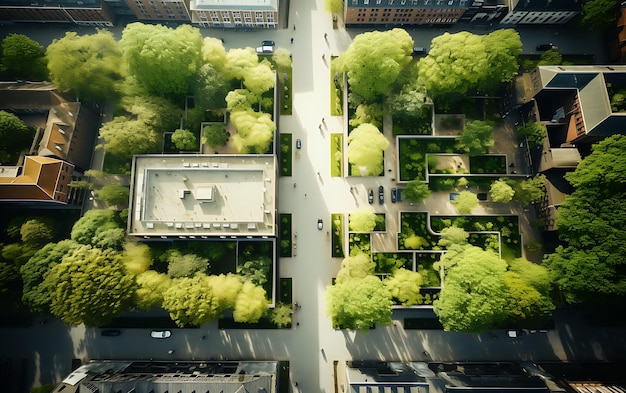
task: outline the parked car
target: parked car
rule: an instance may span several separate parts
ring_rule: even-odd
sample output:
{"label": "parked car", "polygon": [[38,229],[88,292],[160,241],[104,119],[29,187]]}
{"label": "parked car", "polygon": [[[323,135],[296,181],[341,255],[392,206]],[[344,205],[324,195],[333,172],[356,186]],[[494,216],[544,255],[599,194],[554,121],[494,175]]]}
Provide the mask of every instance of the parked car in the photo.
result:
{"label": "parked car", "polygon": [[272,40],[265,40],[261,42],[261,45],[264,46],[273,46],[271,47],[275,46],[275,42]]}
{"label": "parked car", "polygon": [[397,190],[396,188],[392,188],[391,191],[391,201],[392,203],[396,203],[397,199]]}
{"label": "parked car", "polygon": [[101,335],[103,336],[114,337],[121,335],[121,331],[116,329],[106,329],[101,331]]}
{"label": "parked car", "polygon": [[323,228],[323,221],[321,218],[317,220],[317,226],[318,230],[322,230]]}
{"label": "parked car", "polygon": [[378,190],[378,194],[379,204],[384,204],[384,188],[383,186],[379,186]]}
{"label": "parked car", "polygon": [[272,46],[261,46],[256,48],[256,53],[261,54],[269,54],[273,53],[274,49],[274,47]]}
{"label": "parked car", "polygon": [[154,330],[152,331],[151,332],[151,337],[154,338],[162,339],[165,338],[169,338],[171,335],[171,331],[167,330],[161,330],[163,331],[158,330]]}
{"label": "parked car", "polygon": [[555,48],[555,49],[557,48],[554,44],[550,43],[546,43],[544,44],[540,44],[536,46],[536,50],[539,51],[546,51]]}
{"label": "parked car", "polygon": [[302,145],[301,139],[296,139],[296,147],[297,149],[301,149]]}
{"label": "parked car", "polygon": [[507,330],[507,336],[510,338],[518,338],[525,335],[525,331],[520,329],[510,329],[512,330]]}
{"label": "parked car", "polygon": [[371,204],[373,204],[374,200],[374,193],[372,189],[369,189],[368,196],[368,202]]}
{"label": "parked car", "polygon": [[414,55],[421,54],[425,54],[427,53],[427,49],[423,47],[414,47],[412,53]]}

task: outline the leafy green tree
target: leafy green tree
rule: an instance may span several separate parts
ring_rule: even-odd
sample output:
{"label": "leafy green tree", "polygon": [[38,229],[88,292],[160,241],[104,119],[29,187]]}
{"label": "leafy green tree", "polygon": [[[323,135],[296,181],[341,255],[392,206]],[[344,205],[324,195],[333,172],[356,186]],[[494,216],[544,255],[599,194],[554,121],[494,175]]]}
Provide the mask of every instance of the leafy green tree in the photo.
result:
{"label": "leafy green tree", "polygon": [[71,239],[81,244],[91,244],[92,239],[99,233],[106,230],[120,228],[120,222],[117,213],[112,210],[98,210],[89,210],[73,225],[71,232]]}
{"label": "leafy green tree", "polygon": [[229,274],[225,275],[221,274],[219,275],[215,275],[209,276],[209,283],[213,289],[214,297],[214,302],[216,305],[217,309],[220,314],[225,311],[234,309],[236,304],[237,297],[242,288],[245,278],[235,274]]}
{"label": "leafy green tree", "polygon": [[550,292],[552,288],[552,278],[550,273],[546,267],[531,262],[523,258],[518,258],[509,262],[509,269],[504,277],[510,292],[510,303],[508,307],[509,313],[508,321],[513,323],[526,320],[546,317],[549,316],[555,307],[550,297]]}
{"label": "leafy green tree", "polygon": [[123,249],[126,238],[125,239],[126,231],[124,228],[111,228],[104,230],[98,231],[94,236],[90,242],[93,247],[104,249],[110,249],[120,251]]}
{"label": "leafy green tree", "polygon": [[410,249],[416,250],[418,249],[422,249],[427,245],[427,241],[422,237],[414,233],[409,234],[404,240],[404,244],[405,248]]}
{"label": "leafy green tree", "polygon": [[123,67],[122,54],[112,33],[106,30],[98,30],[96,34],[79,36],[76,32],[67,32],[63,38],[54,40],[48,47],[46,53],[51,80],[61,92],[71,90],[80,98],[92,101],[99,101],[115,97],[118,93],[118,85],[123,76]]}
{"label": "leafy green tree", "polygon": [[405,306],[409,306],[417,304],[421,302],[420,287],[422,283],[422,278],[420,273],[401,268],[394,271],[393,275],[385,280],[384,283],[387,289],[391,294],[392,298],[397,300],[401,304]]}
{"label": "leafy green tree", "polygon": [[535,148],[543,146],[544,141],[547,136],[547,129],[545,124],[533,121],[529,121],[522,126],[517,128],[517,131],[520,136],[527,138],[530,148]]}
{"label": "leafy green tree", "polygon": [[426,199],[431,195],[431,191],[428,187],[428,184],[416,179],[415,180],[409,181],[406,186],[402,191],[402,196],[407,200],[414,203],[419,203]]}
{"label": "leafy green tree", "polygon": [[291,305],[283,303],[278,303],[274,309],[270,313],[270,319],[277,327],[282,328],[289,326],[292,322],[293,309]]}
{"label": "leafy green tree", "polygon": [[517,57],[521,52],[522,46],[519,34],[512,29],[497,30],[485,36],[475,35],[468,32],[461,32],[453,34],[446,33],[433,39],[427,56],[420,59],[417,65],[420,83],[424,84],[430,96],[439,97],[458,97],[479,90],[490,91],[498,87],[499,83],[511,81],[518,68]]}
{"label": "leafy green tree", "polygon": [[341,0],[324,0],[324,7],[326,11],[330,13],[339,14],[342,12],[343,8],[343,1]]}
{"label": "leafy green tree", "polygon": [[158,307],[162,306],[164,294],[169,288],[172,282],[168,275],[151,270],[148,270],[141,273],[136,276],[137,288],[135,295],[135,303],[138,308],[143,310],[147,310],[155,306]]}
{"label": "leafy green tree", "polygon": [[375,324],[388,325],[392,324],[391,315],[392,302],[390,293],[381,280],[375,276],[369,275],[362,278],[354,278],[328,287],[325,296],[326,300],[327,314],[333,322],[334,326],[344,329],[352,329],[362,331],[366,331]]}
{"label": "leafy green tree", "polygon": [[20,231],[22,242],[26,243],[35,247],[40,247],[52,241],[55,236],[55,226],[53,221],[44,217],[28,219],[21,227]]}
{"label": "leafy green tree", "polygon": [[189,326],[199,326],[212,320],[218,317],[221,313],[217,306],[213,289],[210,283],[209,277],[204,274],[197,274],[190,278],[186,277],[173,280],[171,285],[164,293],[162,307],[169,312],[172,320],[180,327]]}
{"label": "leafy green tree", "polygon": [[507,203],[511,201],[515,193],[512,187],[503,179],[499,179],[491,183],[490,191],[490,195],[493,201],[496,202]]}
{"label": "leafy green tree", "polygon": [[205,64],[197,71],[192,88],[194,96],[194,104],[204,110],[209,109],[221,109],[225,107],[225,98],[228,92],[228,82],[222,72],[218,71],[216,67],[210,64]]}
{"label": "leafy green tree", "polygon": [[174,250],[169,254],[168,261],[168,277],[175,279],[175,278],[192,277],[199,273],[206,273],[208,266],[208,260],[195,254],[181,254],[178,250]]}
{"label": "leafy green tree", "polygon": [[206,37],[203,39],[201,51],[202,55],[202,59],[205,64],[209,64],[219,71],[223,71],[225,67],[227,60],[227,54],[222,42],[220,39],[211,37]]}
{"label": "leafy green tree", "polygon": [[274,87],[275,77],[274,72],[267,63],[259,63],[252,67],[250,67],[244,70],[243,81],[244,86],[252,93],[258,96],[260,96],[267,91]]}
{"label": "leafy green tree", "polygon": [[515,190],[514,198],[519,204],[525,205],[531,202],[536,202],[540,201],[544,198],[546,190],[545,189],[545,175],[539,174],[532,178],[517,182],[513,186],[514,192]]}
{"label": "leafy green tree", "polygon": [[383,153],[389,145],[389,141],[385,137],[376,127],[370,124],[362,124],[353,130],[348,137],[348,146],[347,150],[348,160],[353,166],[351,175],[355,176],[376,176],[383,172]]}
{"label": "leafy green tree", "polygon": [[226,53],[226,62],[224,66],[224,71],[227,79],[234,79],[243,80],[246,70],[255,67],[258,63],[258,56],[253,48],[248,47],[246,48],[233,48]]}
{"label": "leafy green tree", "polygon": [[416,122],[422,121],[430,118],[431,112],[431,106],[428,102],[426,92],[423,86],[418,85],[414,83],[409,83],[404,86],[400,92],[392,97],[389,101],[389,107],[395,123],[399,124],[406,128],[410,127]]}
{"label": "leafy green tree", "polygon": [[265,113],[255,112],[250,109],[243,111],[235,111],[231,113],[231,121],[235,126],[237,130],[236,134],[232,136],[232,143],[240,153],[252,153],[263,154],[267,152],[270,147],[276,127],[269,114]]}
{"label": "leafy green tree", "polygon": [[267,256],[262,256],[255,259],[249,260],[244,263],[240,266],[238,266],[237,273],[246,279],[259,286],[263,286],[268,280],[270,272],[271,265],[271,261]]}
{"label": "leafy green tree", "polygon": [[479,202],[477,196],[473,193],[469,191],[461,191],[454,199],[451,203],[457,210],[461,214],[471,214],[472,210],[478,207]]}
{"label": "leafy green tree", "polygon": [[272,60],[276,67],[277,71],[281,72],[285,72],[292,68],[292,55],[290,51],[286,48],[278,47],[274,52],[272,56]]}
{"label": "leafy green tree", "polygon": [[443,257],[445,266],[451,265],[446,270],[445,282],[441,291],[439,299],[434,302],[434,310],[446,331],[473,332],[479,332],[499,326],[507,319],[506,308],[508,304],[508,288],[505,282],[506,263],[498,258],[495,253],[483,250],[477,247],[466,245],[462,252],[456,254],[453,258],[449,258],[447,254]]}
{"label": "leafy green tree", "polygon": [[562,62],[562,56],[555,47],[546,51],[541,54],[539,63],[536,65],[540,66],[555,65],[560,65]]}
{"label": "leafy green tree", "polygon": [[203,130],[203,139],[206,144],[213,148],[217,148],[226,145],[231,135],[227,132],[222,124],[210,124],[205,126]]}
{"label": "leafy green tree", "polygon": [[227,94],[225,99],[227,104],[227,108],[234,112],[239,111],[244,111],[251,110],[252,106],[258,102],[258,97],[246,89],[236,89],[231,91]]}
{"label": "leafy green tree", "polygon": [[125,242],[123,247],[124,251],[123,256],[126,269],[130,274],[138,275],[148,270],[152,263],[152,260],[150,254],[150,249],[146,244],[128,241],[130,242]]}
{"label": "leafy green tree", "polygon": [[582,9],[582,19],[581,24],[591,30],[598,30],[611,25],[617,20],[618,8],[621,1],[615,0],[591,0],[583,4]]}
{"label": "leafy green tree", "polygon": [[0,110],[0,161],[10,163],[9,160],[16,160],[21,150],[29,148],[34,138],[34,131],[25,125],[18,117],[13,114]]}
{"label": "leafy green tree", "polygon": [[376,102],[391,89],[394,83],[404,69],[412,61],[413,40],[405,30],[396,28],[385,32],[374,31],[360,34],[356,36],[346,51],[336,58],[333,64],[337,71],[347,73],[350,90],[350,101],[354,104]]}
{"label": "leafy green tree", "polygon": [[50,308],[51,313],[63,320],[66,324],[77,325],[83,323],[87,326],[101,326],[131,307],[136,286],[134,277],[126,272],[120,253],[110,250],[104,250],[87,246],[83,246],[73,250],[70,254],[65,255],[60,263],[52,267],[44,280],[44,285],[51,289],[50,296],[51,303]]}
{"label": "leafy green tree", "polygon": [[340,284],[351,279],[364,278],[370,275],[373,275],[376,264],[371,259],[369,255],[365,254],[358,254],[353,256],[347,257],[342,261],[341,266],[336,278],[336,283]]}
{"label": "leafy green tree", "polygon": [[359,125],[368,123],[378,128],[382,127],[383,117],[383,109],[382,105],[377,103],[371,104],[359,104],[356,109],[354,116],[349,120],[349,124],[353,127],[358,127]]}
{"label": "leafy green tree", "polygon": [[191,131],[184,129],[176,129],[172,135],[172,141],[177,149],[184,151],[189,151],[198,150],[197,142],[196,137]]}
{"label": "leafy green tree", "polygon": [[495,144],[492,135],[492,133],[494,126],[493,122],[487,121],[481,121],[477,120],[466,123],[461,135],[457,140],[458,149],[465,152],[470,156],[475,156],[488,153],[490,148]]}
{"label": "leafy green tree", "polygon": [[120,43],[130,74],[150,92],[157,95],[180,97],[188,92],[192,79],[202,64],[202,37],[198,29],[185,24],[181,25],[174,29],[161,25],[153,25],[138,23],[131,23],[124,29]]}
{"label": "leafy green tree", "polygon": [[[441,231],[439,242],[438,240],[438,245],[445,248],[450,249],[454,249],[455,246],[462,246],[466,244],[468,239],[469,235],[464,229],[454,226],[449,227],[445,228]],[[454,254],[451,253],[447,255],[450,257]]]}
{"label": "leafy green tree", "polygon": [[367,206],[356,210],[350,213],[349,218],[349,225],[350,231],[364,233],[368,233],[374,230],[376,223],[376,215],[372,207]]}
{"label": "leafy green tree", "polygon": [[48,77],[47,63],[43,47],[37,42],[25,35],[19,34],[9,34],[2,41],[2,59],[1,63],[5,70],[5,73],[10,77],[22,79],[38,81],[44,80]]}
{"label": "leafy green tree", "polygon": [[261,287],[254,284],[253,282],[247,280],[244,281],[240,291],[237,295],[233,312],[233,318],[236,322],[257,323],[260,319],[268,310],[268,305],[265,290]]}
{"label": "leafy green tree", "polygon": [[71,253],[73,249],[79,246],[76,242],[69,240],[64,240],[58,243],[49,243],[35,253],[25,264],[20,267],[20,273],[22,278],[23,284],[22,300],[31,312],[38,314],[45,314],[49,312],[50,296],[51,288],[44,284],[44,279],[50,269],[62,261],[64,256]]}
{"label": "leafy green tree", "polygon": [[109,205],[124,208],[128,207],[130,191],[128,187],[120,184],[107,184],[95,192],[95,197],[105,202]]}

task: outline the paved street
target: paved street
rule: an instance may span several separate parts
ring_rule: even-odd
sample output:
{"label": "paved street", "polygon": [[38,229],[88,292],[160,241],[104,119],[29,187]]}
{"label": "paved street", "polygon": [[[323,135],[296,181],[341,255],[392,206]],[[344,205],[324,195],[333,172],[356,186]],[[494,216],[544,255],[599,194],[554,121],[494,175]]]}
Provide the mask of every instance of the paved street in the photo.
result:
{"label": "paved street", "polygon": [[[384,184],[387,202],[395,173],[386,171],[382,178],[331,178],[329,174],[329,134],[343,131],[342,118],[329,115],[328,64],[326,59],[345,50],[354,36],[366,29],[333,30],[331,16],[323,10],[323,0],[295,0],[291,2],[289,28],[273,31],[239,32],[204,29],[203,34],[225,39],[226,49],[246,46],[257,47],[261,39],[274,39],[277,45],[292,49],[294,62],[293,83],[294,91],[293,116],[282,116],[280,132],[290,132],[303,142],[302,152],[293,161],[293,177],[280,179],[280,212],[293,213],[293,230],[298,233],[297,257],[281,259],[280,276],[293,278],[294,301],[302,305],[293,318],[300,326],[290,330],[218,330],[216,321],[199,329],[174,330],[171,339],[152,340],[147,329],[126,329],[120,337],[100,337],[98,329],[68,328],[56,320],[26,329],[2,329],[3,343],[0,347],[0,357],[26,357],[33,373],[29,378],[30,383],[54,383],[69,372],[71,358],[91,359],[136,358],[175,359],[277,359],[290,360],[292,381],[297,381],[301,392],[334,392],[333,361],[338,360],[340,365],[349,359],[419,360],[611,359],[623,357],[626,350],[626,335],[623,329],[591,329],[569,314],[557,316],[557,329],[546,334],[536,334],[514,340],[506,338],[503,331],[475,335],[429,331],[404,330],[402,320],[408,311],[394,312],[395,325],[377,329],[365,334],[333,330],[325,313],[324,292],[342,261],[330,258],[330,239],[326,232],[330,227],[330,213],[348,212],[367,204],[367,190]],[[525,52],[532,52],[537,43],[554,42],[564,52],[577,52],[580,47],[590,48],[599,60],[604,58],[600,37],[589,33],[549,28],[522,28]],[[33,36],[46,45],[59,33],[58,27],[18,25],[0,27],[0,37],[9,32],[21,32]],[[409,31],[418,46],[427,46],[431,38],[443,33],[444,29],[415,28]],[[434,195],[427,203],[440,206],[440,213],[446,213],[450,206],[445,197]],[[376,205],[375,210],[391,214],[392,204]],[[316,227],[317,218],[324,219],[325,229],[319,232]],[[384,168],[396,168],[389,153]],[[94,32],[92,28],[75,28],[82,34]],[[488,32],[480,28],[471,28],[474,33]],[[119,38],[122,27],[113,29]],[[171,355],[166,354],[169,349],[176,351]],[[463,30],[457,26],[451,32]]]}

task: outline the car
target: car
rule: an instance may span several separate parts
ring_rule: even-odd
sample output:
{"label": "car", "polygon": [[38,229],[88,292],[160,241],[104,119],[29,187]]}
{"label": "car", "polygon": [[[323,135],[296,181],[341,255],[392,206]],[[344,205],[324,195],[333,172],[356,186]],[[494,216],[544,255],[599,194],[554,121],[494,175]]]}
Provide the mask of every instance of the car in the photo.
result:
{"label": "car", "polygon": [[322,230],[323,228],[323,221],[321,218],[317,220],[317,226],[318,230]]}
{"label": "car", "polygon": [[261,46],[274,46],[275,44],[276,43],[272,40],[265,40],[261,42]]}
{"label": "car", "polygon": [[551,49],[555,49],[557,48],[554,44],[550,43],[545,43],[547,44],[540,44],[536,46],[536,50],[539,51],[546,51]]}
{"label": "car", "polygon": [[421,54],[425,54],[427,53],[427,49],[423,47],[414,47],[412,53],[414,55]]}
{"label": "car", "polygon": [[256,48],[256,53],[259,54],[269,54],[273,53],[274,49],[273,46],[261,46]]}
{"label": "car", "polygon": [[101,335],[103,336],[114,337],[121,335],[121,331],[116,329],[106,329],[101,331]]}
{"label": "car", "polygon": [[369,189],[368,196],[368,201],[371,205],[374,201],[374,193],[372,189]]}
{"label": "car", "polygon": [[510,338],[518,338],[525,335],[525,331],[520,329],[509,329],[511,330],[507,330],[507,336]]}
{"label": "car", "polygon": [[296,147],[297,149],[301,149],[302,145],[301,139],[296,139]]}
{"label": "car", "polygon": [[168,338],[171,336],[171,331],[167,330],[155,330],[151,331],[151,337],[159,339]]}
{"label": "car", "polygon": [[378,194],[379,204],[384,204],[384,188],[383,186],[379,186],[378,189]]}
{"label": "car", "polygon": [[391,201],[392,203],[396,203],[397,199],[397,190],[396,188],[392,188],[391,191]]}

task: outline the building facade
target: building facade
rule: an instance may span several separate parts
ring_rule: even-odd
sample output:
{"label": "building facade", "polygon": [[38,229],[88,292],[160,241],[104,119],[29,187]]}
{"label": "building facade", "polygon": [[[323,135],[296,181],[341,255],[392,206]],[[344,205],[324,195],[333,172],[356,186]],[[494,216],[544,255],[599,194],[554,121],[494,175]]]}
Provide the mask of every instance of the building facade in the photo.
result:
{"label": "building facade", "polygon": [[501,20],[500,24],[520,24],[543,25],[565,24],[581,12],[583,1],[559,0],[506,0],[509,12]]}
{"label": "building facade", "polygon": [[73,23],[84,26],[93,26],[110,27],[114,25],[115,15],[105,1],[101,0],[56,0],[51,2],[40,0],[2,0],[0,3],[0,21],[31,22],[44,22]]}
{"label": "building facade", "polygon": [[190,5],[191,19],[192,23],[197,24],[201,27],[241,28],[246,29],[269,28],[277,28],[278,24],[278,12],[279,0],[242,0],[238,1],[232,0],[191,0]]}
{"label": "building facade", "polygon": [[143,20],[176,21],[182,21],[187,22],[191,21],[191,17],[189,9],[189,0],[126,0],[127,5],[133,12],[138,19]]}
{"label": "building facade", "polygon": [[344,10],[344,18],[346,26],[365,25],[426,25],[449,24],[457,23],[471,4],[471,0],[346,0]]}

